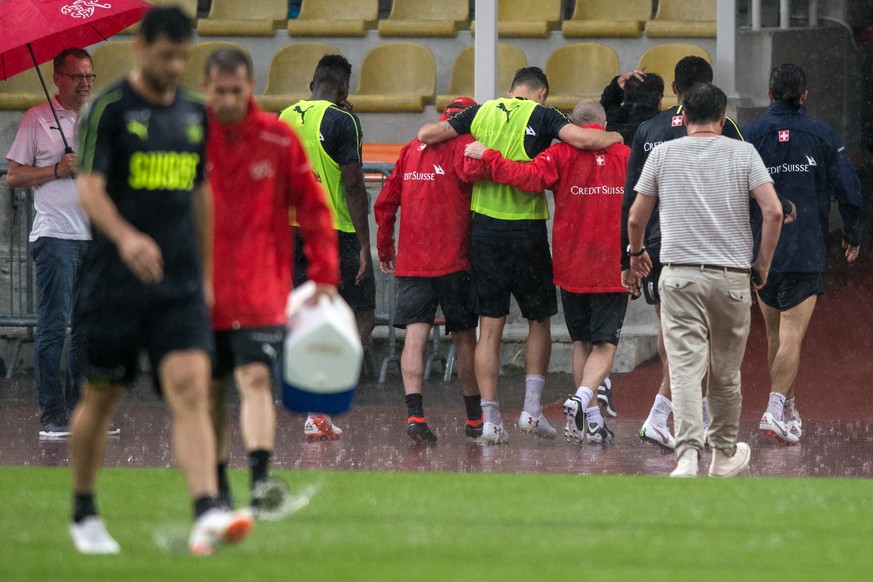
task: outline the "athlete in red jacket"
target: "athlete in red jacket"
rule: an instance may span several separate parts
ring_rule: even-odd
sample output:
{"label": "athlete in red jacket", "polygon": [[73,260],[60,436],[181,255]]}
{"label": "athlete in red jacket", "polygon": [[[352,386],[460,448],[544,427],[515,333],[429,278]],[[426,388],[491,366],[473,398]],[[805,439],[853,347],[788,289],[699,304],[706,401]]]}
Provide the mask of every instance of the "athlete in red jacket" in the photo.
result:
{"label": "athlete in red jacket", "polygon": [[[554,193],[555,207],[552,244],[554,281],[560,288],[565,319],[573,344],[573,376],[578,388],[576,394],[564,403],[566,419],[565,436],[579,445],[585,437],[592,444],[612,440],[612,432],[606,427],[596,400],[594,392],[611,369],[628,301],[627,293],[621,283],[620,258],[621,208],[629,149],[620,143],[600,151],[584,151],[564,143],[553,145],[530,162],[513,162],[476,142],[467,147],[466,156],[481,159],[490,170],[492,180],[535,193],[548,189]],[[596,101],[579,101],[570,117],[575,125],[604,130],[606,123],[604,109]],[[481,162],[469,160],[465,165],[467,171],[474,172]],[[588,425],[584,432],[582,410]]]}
{"label": "athlete in red jacket", "polygon": [[[472,177],[464,175],[464,147],[473,140],[471,136],[463,136],[435,145],[425,145],[415,138],[402,149],[397,163],[374,205],[377,228],[377,245],[381,271],[397,276],[398,296],[394,326],[406,329],[401,364],[407,407],[407,434],[418,443],[434,444],[437,438],[427,425],[422,402],[423,356],[439,303],[444,314],[447,332],[451,332],[457,355],[458,374],[462,384],[467,415],[466,435],[480,437],[482,428],[480,397],[473,366],[477,317],[473,310],[470,266],[468,254]],[[448,105],[442,119],[477,103],[471,99],[460,96]],[[399,252],[395,251],[394,233],[397,210],[401,205]]]}
{"label": "athlete in red jacket", "polygon": [[226,473],[229,451],[224,396],[230,380],[234,376],[241,396],[241,429],[252,472],[252,506],[256,518],[275,517],[285,511],[288,487],[282,480],[268,476],[269,460],[274,446],[276,418],[271,388],[271,372],[282,343],[286,301],[291,288],[293,245],[288,217],[293,207],[306,239],[305,251],[309,259],[309,278],[316,282],[317,294],[337,296],[338,258],[337,241],[323,191],[314,178],[301,143],[291,129],[275,117],[258,110],[251,97],[254,86],[251,62],[246,54],[236,49],[220,49],[209,57],[205,84],[209,121],[207,173],[214,197],[214,290],[213,323],[216,344],[212,406],[218,449],[220,496],[225,503],[233,504]]}

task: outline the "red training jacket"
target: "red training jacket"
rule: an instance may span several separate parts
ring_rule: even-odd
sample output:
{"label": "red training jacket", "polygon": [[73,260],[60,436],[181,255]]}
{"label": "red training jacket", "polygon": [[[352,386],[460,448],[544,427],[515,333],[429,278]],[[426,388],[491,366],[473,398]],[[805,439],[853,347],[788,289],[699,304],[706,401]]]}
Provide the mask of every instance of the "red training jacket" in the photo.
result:
{"label": "red training jacket", "polygon": [[[555,206],[552,242],[554,283],[565,290],[576,293],[620,293],[626,291],[621,284],[620,257],[620,233],[623,192],[630,149],[626,145],[616,144],[603,151],[583,151],[563,142],[550,147],[530,162],[513,162],[505,159],[495,150],[485,150],[483,159],[490,168],[494,181],[514,186],[528,192],[541,193],[545,188],[554,192]],[[474,159],[467,164],[469,171],[477,166]],[[604,129],[597,125],[589,125],[590,128]]]}
{"label": "red training jacket", "polygon": [[[428,146],[415,139],[403,147],[393,171],[374,204],[374,212],[377,225],[377,249],[380,260],[384,262],[396,257],[395,276],[434,277],[470,269],[468,253],[470,224],[471,177],[464,173],[464,147],[474,139],[468,134],[442,143]],[[395,251],[394,233],[397,210],[401,207],[399,242],[399,252]]]}
{"label": "red training jacket", "polygon": [[338,244],[322,188],[315,180],[301,143],[289,126],[270,114],[260,111],[252,100],[246,118],[237,125],[221,125],[209,111],[209,131],[207,147],[207,172],[214,199],[214,285],[213,329],[220,330],[279,325],[285,322],[285,306],[291,286],[294,245],[288,218],[290,207],[296,207],[306,242],[304,249],[310,263],[308,275],[314,282],[338,284]]}

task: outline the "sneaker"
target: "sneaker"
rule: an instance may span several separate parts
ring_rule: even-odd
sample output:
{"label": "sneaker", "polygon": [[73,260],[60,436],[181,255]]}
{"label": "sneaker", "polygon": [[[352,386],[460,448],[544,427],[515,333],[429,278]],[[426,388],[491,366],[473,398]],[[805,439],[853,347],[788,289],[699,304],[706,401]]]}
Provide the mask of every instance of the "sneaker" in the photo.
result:
{"label": "sneaker", "polygon": [[201,556],[206,556],[214,554],[222,544],[231,543],[239,543],[249,534],[253,527],[254,521],[251,511],[245,509],[231,512],[218,508],[213,508],[200,516],[195,522],[189,538],[189,550],[192,555]]}
{"label": "sneaker", "polygon": [[304,433],[307,439],[314,440],[332,440],[340,438],[344,432],[332,422],[331,418],[327,415],[321,414],[310,414],[307,418],[304,427]]}
{"label": "sneaker", "polygon": [[782,442],[789,444],[795,444],[799,442],[799,437],[791,432],[783,421],[776,420],[772,413],[765,412],[759,424],[759,429],[761,433],[772,437]]}
{"label": "sneaker", "polygon": [[50,421],[41,427],[39,434],[39,438],[52,439],[57,439],[70,437],[71,432],[67,422],[54,422]]}
{"label": "sneaker", "polygon": [[553,439],[557,437],[557,430],[550,425],[542,413],[538,417],[534,417],[526,411],[522,411],[518,421],[518,427],[523,432],[544,438]]}
{"label": "sneaker", "polygon": [[601,427],[597,422],[593,423],[589,420],[587,424],[586,435],[587,442],[590,444],[604,444],[614,440],[614,433],[606,426],[605,421]]}
{"label": "sneaker", "polygon": [[584,426],[584,410],[580,399],[576,396],[571,396],[563,403],[563,411],[566,419],[564,431],[565,438],[567,442],[572,444],[581,445],[585,437]]}
{"label": "sneaker", "polygon": [[699,472],[699,454],[697,450],[690,448],[684,451],[678,459],[676,468],[670,474],[670,478],[686,478],[697,477]]}
{"label": "sneaker", "polygon": [[409,416],[407,422],[407,435],[414,441],[419,444],[430,445],[436,444],[437,440],[437,436],[430,430],[424,417]]}
{"label": "sneaker", "polygon": [[251,494],[251,505],[253,516],[258,521],[276,521],[286,516],[293,510],[293,506],[289,503],[289,491],[287,483],[281,478],[271,476],[256,483]]}
{"label": "sneaker", "polygon": [[83,554],[118,554],[120,551],[120,547],[116,540],[113,539],[106,529],[102,519],[98,515],[93,515],[85,518],[79,522],[71,524],[69,529],[72,540],[77,551]]}
{"label": "sneaker", "polygon": [[644,423],[639,433],[641,441],[651,443],[666,452],[672,452],[675,448],[675,439],[666,425],[662,426],[656,426],[647,419]]}
{"label": "sneaker", "polygon": [[750,460],[750,448],[748,444],[743,442],[736,443],[736,451],[733,457],[729,457],[719,449],[714,450],[711,464],[709,472],[709,477],[730,477],[735,476],[748,468]]}
{"label": "sneaker", "polygon": [[478,438],[482,436],[483,432],[483,421],[481,417],[479,419],[471,420],[467,419],[465,423],[465,433],[467,437],[474,438]]}
{"label": "sneaker", "polygon": [[617,413],[614,407],[612,395],[612,385],[610,379],[606,378],[600,385],[597,390],[597,399],[599,404],[604,407],[605,412],[612,417],[618,417]]}
{"label": "sneaker", "polygon": [[108,429],[107,430],[107,436],[119,436],[121,432],[121,428],[115,425],[110,425]]}
{"label": "sneaker", "polygon": [[504,424],[501,422],[497,424],[490,422],[484,422],[482,432],[482,442],[487,445],[507,444],[509,440],[509,434],[505,431]]}
{"label": "sneaker", "polygon": [[799,440],[802,436],[803,433],[802,428],[802,420],[796,408],[793,408],[790,413],[786,412],[783,417],[786,426],[791,434],[794,434]]}

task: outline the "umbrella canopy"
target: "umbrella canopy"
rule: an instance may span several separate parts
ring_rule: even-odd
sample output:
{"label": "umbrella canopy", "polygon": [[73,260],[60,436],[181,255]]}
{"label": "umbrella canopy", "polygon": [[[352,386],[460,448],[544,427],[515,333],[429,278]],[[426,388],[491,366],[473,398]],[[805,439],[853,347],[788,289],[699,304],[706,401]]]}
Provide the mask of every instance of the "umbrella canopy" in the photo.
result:
{"label": "umbrella canopy", "polygon": [[64,48],[74,46],[83,48],[107,39],[127,27],[139,21],[152,5],[142,0],[1,0],[0,5],[0,79],[4,80],[16,74],[53,59]]}

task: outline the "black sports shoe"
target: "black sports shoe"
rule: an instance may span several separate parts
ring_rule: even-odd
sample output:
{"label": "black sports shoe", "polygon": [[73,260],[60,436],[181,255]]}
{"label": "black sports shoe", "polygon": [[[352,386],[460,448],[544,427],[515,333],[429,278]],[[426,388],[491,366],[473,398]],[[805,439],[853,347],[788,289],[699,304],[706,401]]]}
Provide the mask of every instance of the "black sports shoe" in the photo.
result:
{"label": "black sports shoe", "polygon": [[616,417],[618,416],[613,403],[612,392],[612,387],[610,379],[606,378],[599,386],[597,392],[597,399],[599,404],[604,407],[607,414],[612,417]]}
{"label": "black sports shoe", "polygon": [[407,433],[412,440],[419,444],[432,445],[437,443],[437,437],[429,428],[424,417],[409,417],[407,423]]}
{"label": "black sports shoe", "polygon": [[480,417],[479,419],[471,420],[467,418],[465,425],[465,433],[467,437],[474,438],[478,438],[482,436],[483,430],[483,419]]}

